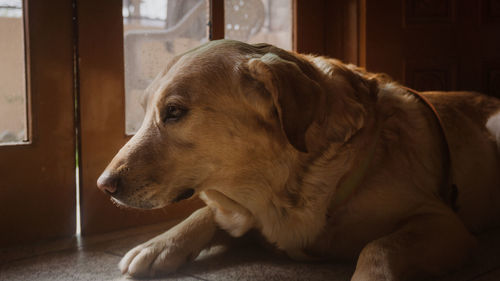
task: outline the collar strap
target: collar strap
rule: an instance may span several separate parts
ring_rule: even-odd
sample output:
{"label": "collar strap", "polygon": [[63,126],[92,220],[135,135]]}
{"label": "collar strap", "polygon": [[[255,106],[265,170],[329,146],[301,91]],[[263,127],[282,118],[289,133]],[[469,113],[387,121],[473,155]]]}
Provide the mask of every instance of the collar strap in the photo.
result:
{"label": "collar strap", "polygon": [[[443,123],[436,109],[426,97],[414,90],[406,87],[401,87],[416,97],[431,110],[439,126],[444,148],[445,156],[443,163],[443,170],[445,174],[445,178],[446,182],[442,185],[439,191],[439,195],[445,202],[451,206],[454,211],[457,211],[456,201],[458,196],[458,190],[452,178],[451,165],[451,154]],[[333,210],[348,200],[349,197],[353,195],[364,178],[373,159],[378,142],[380,138],[382,128],[381,124],[378,124],[375,134],[375,139],[369,149],[368,156],[362,160],[357,169],[347,174],[345,178],[341,179],[340,185],[338,185],[334,195],[333,201],[330,207]]]}
{"label": "collar strap", "polygon": [[452,169],[451,152],[444,124],[437,110],[433,104],[423,95],[415,90],[402,86],[401,88],[405,89],[409,93],[416,97],[431,110],[439,126],[442,142],[443,150],[445,154],[443,162],[443,170],[445,174],[445,181],[440,187],[439,194],[443,201],[449,205],[454,211],[458,211],[458,206],[456,205],[458,196],[458,189],[454,181],[452,173]]}

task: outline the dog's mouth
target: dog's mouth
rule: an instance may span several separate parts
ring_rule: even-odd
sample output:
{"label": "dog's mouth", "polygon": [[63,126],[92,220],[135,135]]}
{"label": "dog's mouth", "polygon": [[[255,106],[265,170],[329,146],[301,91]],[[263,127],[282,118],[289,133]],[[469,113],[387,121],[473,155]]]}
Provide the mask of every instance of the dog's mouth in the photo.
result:
{"label": "dog's mouth", "polygon": [[135,201],[125,202],[113,197],[111,197],[111,202],[116,206],[120,208],[126,209],[127,208],[140,209],[144,209],[149,210],[161,208],[161,206],[158,206],[152,202],[144,201]]}
{"label": "dog's mouth", "polygon": [[171,202],[176,203],[189,198],[193,196],[195,192],[195,190],[191,188],[184,190]]}

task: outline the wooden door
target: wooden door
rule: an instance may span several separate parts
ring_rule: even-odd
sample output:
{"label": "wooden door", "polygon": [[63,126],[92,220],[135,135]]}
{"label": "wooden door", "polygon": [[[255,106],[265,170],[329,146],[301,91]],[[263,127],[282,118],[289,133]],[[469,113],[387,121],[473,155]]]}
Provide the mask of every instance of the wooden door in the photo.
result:
{"label": "wooden door", "polygon": [[[73,51],[72,6],[71,1],[59,0],[49,1],[24,1],[24,18],[26,70],[27,112],[28,128],[27,138],[21,143],[0,145],[0,247],[23,242],[30,242],[73,235],[75,231],[75,149],[73,77]],[[0,63],[0,68],[5,66]]]}
{"label": "wooden door", "polygon": [[360,18],[361,22],[360,43],[360,61],[369,71],[384,72],[406,85],[419,90],[474,90],[500,97],[500,26],[500,0],[479,0],[475,1],[461,0],[365,0],[360,2]]}

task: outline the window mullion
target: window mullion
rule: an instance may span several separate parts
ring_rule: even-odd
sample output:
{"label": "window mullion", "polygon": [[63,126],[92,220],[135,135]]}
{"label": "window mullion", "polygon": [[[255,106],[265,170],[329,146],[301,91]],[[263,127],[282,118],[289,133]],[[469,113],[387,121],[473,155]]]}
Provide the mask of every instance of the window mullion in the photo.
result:
{"label": "window mullion", "polygon": [[210,0],[210,10],[209,39],[212,40],[224,39],[224,0]]}

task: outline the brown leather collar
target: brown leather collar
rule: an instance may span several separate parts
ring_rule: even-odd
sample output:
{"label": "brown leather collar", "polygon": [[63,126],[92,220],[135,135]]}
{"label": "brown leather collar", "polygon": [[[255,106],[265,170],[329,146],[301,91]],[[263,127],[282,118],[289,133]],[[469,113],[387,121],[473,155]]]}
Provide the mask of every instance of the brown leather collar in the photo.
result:
{"label": "brown leather collar", "polygon": [[432,112],[439,126],[441,135],[443,141],[443,145],[445,154],[445,158],[443,162],[443,170],[445,173],[445,181],[442,186],[440,190],[440,196],[454,211],[458,210],[457,202],[458,194],[458,189],[453,179],[452,170],[451,152],[446,134],[446,131],[442,120],[436,109],[428,99],[420,93],[415,90],[405,87],[401,87],[408,92],[412,94],[425,104]]}

